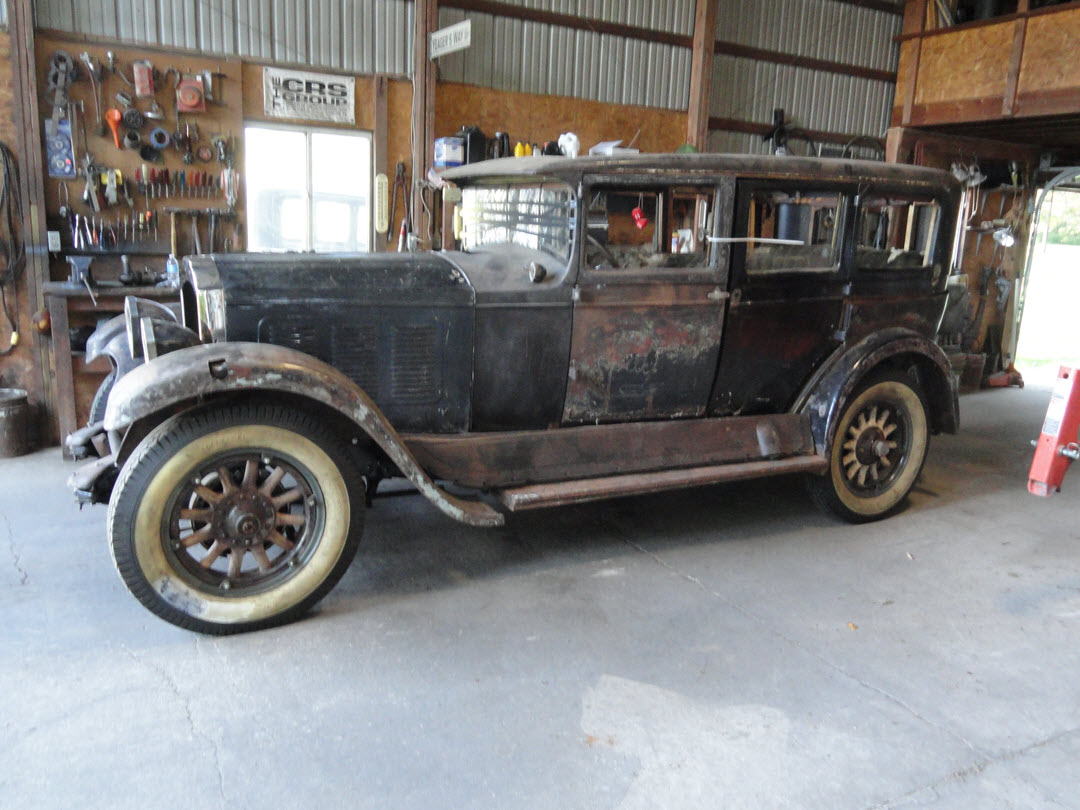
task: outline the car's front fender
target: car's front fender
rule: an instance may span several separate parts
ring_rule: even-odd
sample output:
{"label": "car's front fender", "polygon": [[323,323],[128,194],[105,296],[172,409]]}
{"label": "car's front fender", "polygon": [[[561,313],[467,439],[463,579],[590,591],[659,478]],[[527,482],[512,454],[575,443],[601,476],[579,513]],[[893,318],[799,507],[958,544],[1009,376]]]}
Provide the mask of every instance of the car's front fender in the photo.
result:
{"label": "car's front fender", "polygon": [[311,356],[286,347],[260,343],[229,342],[194,346],[174,351],[135,368],[117,381],[110,396],[104,424],[107,431],[122,431],[141,420],[172,411],[189,403],[205,403],[216,397],[242,393],[284,393],[310,400],[337,411],[365,432],[409,480],[445,514],[467,524],[481,526],[501,525],[504,517],[485,503],[458,499],[439,489],[410,453],[403,440],[369,396],[341,372]]}

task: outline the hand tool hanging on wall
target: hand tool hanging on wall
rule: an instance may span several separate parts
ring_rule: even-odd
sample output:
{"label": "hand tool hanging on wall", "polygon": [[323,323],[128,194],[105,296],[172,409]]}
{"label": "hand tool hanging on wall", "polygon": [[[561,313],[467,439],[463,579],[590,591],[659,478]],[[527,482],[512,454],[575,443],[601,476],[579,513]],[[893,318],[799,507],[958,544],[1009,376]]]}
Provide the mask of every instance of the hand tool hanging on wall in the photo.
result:
{"label": "hand tool hanging on wall", "polygon": [[232,168],[225,168],[221,174],[221,188],[225,197],[226,203],[230,209],[234,208],[236,204],[238,196],[239,176],[238,172]]}
{"label": "hand tool hanging on wall", "polygon": [[398,239],[398,251],[403,252],[405,247],[406,235],[411,230],[410,221],[410,206],[409,186],[407,182],[405,162],[397,162],[395,169],[395,176],[391,196],[389,223],[392,228],[395,217],[398,189],[401,188],[402,202],[404,213]]}
{"label": "hand tool hanging on wall", "polygon": [[198,211],[189,211],[185,212],[191,217],[192,223],[192,240],[195,247],[195,254],[202,254],[202,248],[200,235],[198,227],[198,221],[200,214]]}
{"label": "hand tool hanging on wall", "polygon": [[177,222],[177,216],[188,213],[186,209],[173,206],[163,208],[164,212],[169,215],[170,237],[170,253],[175,256],[179,255],[178,245]]}
{"label": "hand tool hanging on wall", "polygon": [[66,52],[61,50],[54,53],[51,57],[46,86],[45,97],[53,106],[52,118],[45,120],[46,138],[51,138],[55,136],[58,123],[64,116],[69,99],[68,92],[71,83],[77,75],[73,58]]}
{"label": "hand tool hanging on wall", "polygon": [[79,57],[86,67],[90,78],[94,95],[96,122],[96,134],[100,137],[105,135],[104,121],[102,117],[102,90],[103,68],[100,62],[95,62],[85,50]]}

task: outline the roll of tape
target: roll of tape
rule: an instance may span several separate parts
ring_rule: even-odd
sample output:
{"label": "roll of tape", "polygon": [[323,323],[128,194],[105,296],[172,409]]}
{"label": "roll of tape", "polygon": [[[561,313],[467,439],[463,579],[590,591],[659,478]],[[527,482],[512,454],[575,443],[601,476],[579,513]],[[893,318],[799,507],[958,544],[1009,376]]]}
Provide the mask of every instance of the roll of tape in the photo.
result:
{"label": "roll of tape", "polygon": [[171,140],[170,134],[162,127],[156,127],[151,132],[149,138],[150,143],[156,148],[160,150],[166,148],[169,144]]}

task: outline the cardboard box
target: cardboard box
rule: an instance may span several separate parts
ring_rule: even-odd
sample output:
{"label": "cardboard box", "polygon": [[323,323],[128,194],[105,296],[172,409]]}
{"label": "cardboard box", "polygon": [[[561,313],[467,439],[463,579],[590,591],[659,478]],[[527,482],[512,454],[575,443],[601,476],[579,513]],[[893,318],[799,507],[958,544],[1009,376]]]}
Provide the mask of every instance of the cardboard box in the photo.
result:
{"label": "cardboard box", "polygon": [[464,144],[461,138],[455,137],[444,137],[434,140],[434,157],[433,166],[438,169],[461,166],[464,162]]}

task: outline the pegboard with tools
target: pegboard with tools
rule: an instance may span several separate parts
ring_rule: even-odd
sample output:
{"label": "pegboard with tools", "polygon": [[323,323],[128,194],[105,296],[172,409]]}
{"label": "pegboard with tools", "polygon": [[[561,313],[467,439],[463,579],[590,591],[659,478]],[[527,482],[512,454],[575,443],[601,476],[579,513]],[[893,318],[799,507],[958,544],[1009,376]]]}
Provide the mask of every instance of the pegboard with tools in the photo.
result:
{"label": "pegboard with tools", "polygon": [[[214,61],[185,54],[116,48],[51,37],[39,37],[36,50],[44,95],[40,101],[44,124],[45,186],[50,253],[61,254],[164,256],[243,250],[241,64],[237,61]],[[65,262],[54,262],[53,277],[61,277]]]}

